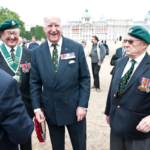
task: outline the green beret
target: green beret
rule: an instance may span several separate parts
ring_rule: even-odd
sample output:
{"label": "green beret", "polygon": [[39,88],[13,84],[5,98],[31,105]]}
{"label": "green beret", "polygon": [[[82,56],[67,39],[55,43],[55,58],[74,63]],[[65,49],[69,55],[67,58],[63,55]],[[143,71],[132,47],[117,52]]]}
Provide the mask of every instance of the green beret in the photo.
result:
{"label": "green beret", "polygon": [[16,20],[12,19],[8,19],[4,21],[0,24],[0,31],[1,31],[9,29],[19,28],[19,24]]}
{"label": "green beret", "polygon": [[135,37],[144,41],[149,44],[150,44],[150,34],[149,33],[144,27],[140,26],[134,26],[130,28],[128,32],[129,35]]}

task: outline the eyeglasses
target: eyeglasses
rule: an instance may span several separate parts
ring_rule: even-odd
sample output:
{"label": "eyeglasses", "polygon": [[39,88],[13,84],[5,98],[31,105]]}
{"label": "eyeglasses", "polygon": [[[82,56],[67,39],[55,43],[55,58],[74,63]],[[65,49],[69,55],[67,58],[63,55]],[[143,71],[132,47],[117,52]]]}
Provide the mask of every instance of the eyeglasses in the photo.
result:
{"label": "eyeglasses", "polygon": [[19,32],[12,32],[14,33],[8,32],[4,32],[4,34],[8,37],[9,37],[13,34],[15,37],[19,36]]}
{"label": "eyeglasses", "polygon": [[129,42],[127,43],[131,44],[135,41],[142,41],[140,40],[128,40],[124,39],[124,43]]}

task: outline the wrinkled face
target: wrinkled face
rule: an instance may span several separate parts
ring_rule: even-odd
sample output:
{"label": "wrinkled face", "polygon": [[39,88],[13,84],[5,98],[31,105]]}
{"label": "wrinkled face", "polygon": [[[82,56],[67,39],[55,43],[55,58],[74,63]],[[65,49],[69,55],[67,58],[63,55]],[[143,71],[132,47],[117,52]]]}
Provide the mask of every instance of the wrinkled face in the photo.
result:
{"label": "wrinkled face", "polygon": [[85,44],[85,43],[81,43],[83,47],[84,49],[86,45]]}
{"label": "wrinkled face", "polygon": [[61,33],[62,29],[61,24],[61,19],[57,17],[48,17],[50,18],[45,18],[45,23],[44,32],[45,32],[48,39],[51,43],[56,44],[57,44],[61,37]]}
{"label": "wrinkled face", "polygon": [[94,39],[96,38],[92,37],[91,42],[94,44],[98,43],[96,42],[98,41]]}
{"label": "wrinkled face", "polygon": [[124,46],[126,49],[126,56],[127,54],[130,58],[135,59],[136,58],[146,51],[147,47],[147,43],[146,43],[143,41],[137,38],[133,37],[132,37],[129,35],[127,35],[126,40],[130,40],[133,41],[131,45],[129,42],[126,42]]}
{"label": "wrinkled face", "polygon": [[35,43],[36,41],[36,40],[33,36],[32,38],[32,42]]}
{"label": "wrinkled face", "polygon": [[21,31],[17,28],[13,29],[5,30],[1,33],[2,40],[3,39],[5,44],[9,47],[14,48],[17,44],[19,40],[20,32]]}

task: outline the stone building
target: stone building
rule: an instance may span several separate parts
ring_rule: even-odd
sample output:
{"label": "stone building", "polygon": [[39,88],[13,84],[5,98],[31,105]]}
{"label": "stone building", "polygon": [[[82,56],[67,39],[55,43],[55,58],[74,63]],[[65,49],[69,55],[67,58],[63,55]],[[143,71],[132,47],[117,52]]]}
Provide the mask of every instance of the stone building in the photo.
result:
{"label": "stone building", "polygon": [[69,21],[65,24],[63,26],[62,34],[66,37],[72,39],[76,41],[81,41],[83,40],[90,41],[92,36],[95,35],[101,40],[106,40],[113,41],[111,40],[118,41],[122,41],[125,37],[130,27],[135,26],[142,26],[148,30],[150,33],[150,10],[148,13],[145,17],[143,21],[135,21],[132,19],[127,19],[123,20],[119,19],[110,19],[112,18],[106,19],[102,14],[99,19],[100,20],[95,21],[92,17],[90,12],[87,10],[86,9],[82,16],[82,18],[77,21]]}

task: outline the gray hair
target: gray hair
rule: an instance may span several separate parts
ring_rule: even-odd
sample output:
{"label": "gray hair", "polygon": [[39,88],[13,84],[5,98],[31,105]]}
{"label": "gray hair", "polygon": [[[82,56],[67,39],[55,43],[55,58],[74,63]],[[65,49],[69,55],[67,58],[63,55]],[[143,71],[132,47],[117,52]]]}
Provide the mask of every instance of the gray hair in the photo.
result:
{"label": "gray hair", "polygon": [[81,43],[84,43],[86,46],[86,41],[82,41]]}

